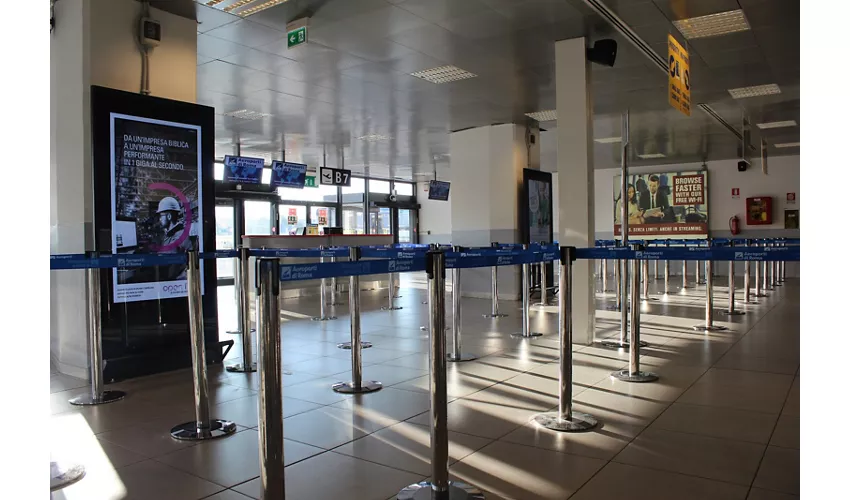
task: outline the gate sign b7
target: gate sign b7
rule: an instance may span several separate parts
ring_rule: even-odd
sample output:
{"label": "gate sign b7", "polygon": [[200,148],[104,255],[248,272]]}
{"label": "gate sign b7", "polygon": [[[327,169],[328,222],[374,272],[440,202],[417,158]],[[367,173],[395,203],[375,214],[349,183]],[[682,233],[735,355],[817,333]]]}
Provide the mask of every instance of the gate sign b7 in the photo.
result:
{"label": "gate sign b7", "polygon": [[349,170],[340,169],[325,167],[320,167],[320,184],[327,185],[344,186],[349,187],[351,182],[351,171]]}

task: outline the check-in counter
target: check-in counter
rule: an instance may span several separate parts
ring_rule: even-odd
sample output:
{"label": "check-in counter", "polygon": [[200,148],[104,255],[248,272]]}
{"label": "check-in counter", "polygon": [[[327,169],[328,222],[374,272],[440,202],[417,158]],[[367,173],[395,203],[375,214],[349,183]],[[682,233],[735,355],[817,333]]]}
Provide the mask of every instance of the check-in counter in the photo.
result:
{"label": "check-in counter", "polygon": [[[393,235],[305,235],[301,236],[283,235],[245,235],[242,240],[244,245],[251,249],[308,249],[317,248],[321,246],[332,247],[367,246],[389,245],[393,243]],[[315,295],[319,293],[320,280],[303,280],[305,281],[281,282],[281,298],[288,298],[309,295]],[[369,275],[361,277],[360,284],[363,289],[388,287],[388,279],[386,275]],[[320,258],[281,258],[281,264],[294,264],[318,262]],[[348,289],[348,278],[337,278],[337,287],[340,292]],[[254,277],[252,272],[251,281],[252,291],[254,286]],[[348,259],[339,257],[337,260],[343,261]],[[326,262],[331,259],[326,258]]]}

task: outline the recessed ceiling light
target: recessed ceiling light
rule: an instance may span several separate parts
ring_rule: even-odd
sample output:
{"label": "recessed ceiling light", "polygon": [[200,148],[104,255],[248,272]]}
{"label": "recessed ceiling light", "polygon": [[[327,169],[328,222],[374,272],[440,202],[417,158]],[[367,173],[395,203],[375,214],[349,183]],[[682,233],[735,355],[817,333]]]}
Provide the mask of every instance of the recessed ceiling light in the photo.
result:
{"label": "recessed ceiling light", "polygon": [[776,149],[777,148],[783,148],[798,147],[800,146],[800,142],[794,142],[790,143],[783,143],[775,144]]}
{"label": "recessed ceiling light", "polygon": [[557,119],[557,114],[556,110],[545,110],[536,112],[526,113],[525,115],[539,122],[556,121]]}
{"label": "recessed ceiling light", "polygon": [[618,136],[619,137],[613,137],[594,139],[594,141],[602,144],[606,144],[622,142],[622,138]]}
{"label": "recessed ceiling light", "polygon": [[641,154],[637,155],[639,158],[644,159],[655,159],[662,158],[666,157],[666,155],[661,153],[652,153],[648,154]]}
{"label": "recessed ceiling light", "polygon": [[376,134],[369,134],[358,137],[359,140],[365,140],[363,141],[371,142],[384,141],[389,139],[389,137],[384,135]]}
{"label": "recessed ceiling light", "polygon": [[748,98],[762,96],[777,94],[782,93],[777,84],[767,84],[765,85],[761,85],[741,88],[729,89],[728,91],[733,98],[736,99]]}
{"label": "recessed ceiling light", "polygon": [[452,65],[449,65],[415,72],[410,74],[413,76],[436,84],[441,84],[476,77],[477,75]]}
{"label": "recessed ceiling light", "polygon": [[228,112],[223,114],[223,116],[228,116],[245,120],[255,120],[273,116],[271,114],[262,112],[248,110],[246,109],[239,110]]}
{"label": "recessed ceiling light", "polygon": [[781,121],[762,123],[756,125],[760,129],[768,129],[788,127],[793,127],[797,125],[797,122],[794,120],[789,120],[785,121]]}
{"label": "recessed ceiling light", "polygon": [[674,26],[679,30],[686,39],[695,39],[722,35],[751,29],[741,9],[713,14],[673,21]]}
{"label": "recessed ceiling light", "polygon": [[212,7],[225,12],[237,15],[241,17],[246,17],[261,11],[286,2],[289,0],[227,0],[196,0],[197,3]]}

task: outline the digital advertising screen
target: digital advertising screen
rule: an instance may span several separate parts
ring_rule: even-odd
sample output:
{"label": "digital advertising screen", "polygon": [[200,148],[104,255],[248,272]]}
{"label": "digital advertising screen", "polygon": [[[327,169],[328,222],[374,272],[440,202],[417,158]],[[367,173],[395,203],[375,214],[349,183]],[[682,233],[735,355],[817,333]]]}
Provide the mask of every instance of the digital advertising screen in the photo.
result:
{"label": "digital advertising screen", "polygon": [[[203,206],[200,189],[202,171],[200,134],[202,129],[198,126],[110,112],[111,165],[112,253],[132,258],[134,254],[157,253],[185,253],[193,248],[193,241],[203,249],[203,234],[198,221],[203,221]],[[113,269],[113,302],[130,302],[187,297],[186,264],[165,266]]]}
{"label": "digital advertising screen", "polygon": [[276,160],[272,162],[272,169],[271,186],[275,188],[280,187],[294,188],[301,189],[305,187],[307,165],[303,164],[287,162]]}
{"label": "digital advertising screen", "polygon": [[524,229],[525,243],[552,243],[553,235],[552,174],[531,169],[523,169],[523,190],[521,204],[523,210],[522,217]]}
{"label": "digital advertising screen", "polygon": [[224,159],[224,168],[223,181],[241,184],[260,184],[262,180],[262,176],[264,168],[264,158],[258,158],[235,156],[226,155]]}
{"label": "digital advertising screen", "polygon": [[[629,175],[627,179],[628,233],[629,239],[652,239],[668,237],[679,239],[700,239],[708,237],[708,195],[706,171],[688,171],[686,172],[665,172]],[[622,234],[622,209],[624,201],[621,195],[621,176],[614,176],[613,196],[614,214],[613,220],[615,237]]]}
{"label": "digital advertising screen", "polygon": [[433,180],[429,181],[429,193],[428,198],[432,200],[444,201],[448,201],[450,188],[450,183],[448,182]]}

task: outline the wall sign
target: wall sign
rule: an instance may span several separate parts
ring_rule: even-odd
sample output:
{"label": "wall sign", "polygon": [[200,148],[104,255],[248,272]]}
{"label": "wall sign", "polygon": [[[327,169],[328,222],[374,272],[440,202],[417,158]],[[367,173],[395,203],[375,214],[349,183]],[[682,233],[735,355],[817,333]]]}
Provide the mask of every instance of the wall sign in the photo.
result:
{"label": "wall sign", "polygon": [[287,220],[287,224],[290,225],[296,225],[297,223],[297,213],[296,208],[289,208],[288,211]]}
{"label": "wall sign", "polygon": [[786,204],[787,204],[791,205],[796,204],[796,193],[792,192],[790,192],[786,194]]}
{"label": "wall sign", "polygon": [[799,210],[785,210],[785,229],[799,229]]}
{"label": "wall sign", "polygon": [[740,198],[740,189],[738,188],[732,188],[732,197],[733,199],[737,199]]}
{"label": "wall sign", "polygon": [[351,180],[351,171],[348,170],[324,167],[321,167],[320,172],[320,183],[324,185],[346,186],[346,187],[350,186]]}
{"label": "wall sign", "polygon": [[318,225],[327,225],[327,209],[325,208],[320,208],[317,210],[318,220]]}

